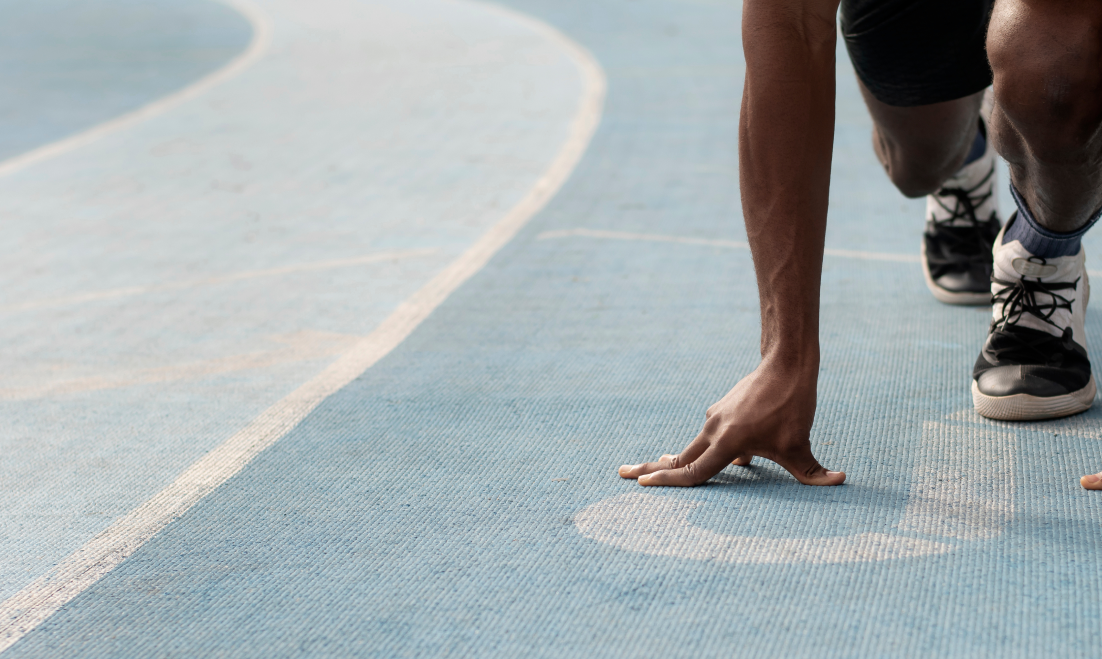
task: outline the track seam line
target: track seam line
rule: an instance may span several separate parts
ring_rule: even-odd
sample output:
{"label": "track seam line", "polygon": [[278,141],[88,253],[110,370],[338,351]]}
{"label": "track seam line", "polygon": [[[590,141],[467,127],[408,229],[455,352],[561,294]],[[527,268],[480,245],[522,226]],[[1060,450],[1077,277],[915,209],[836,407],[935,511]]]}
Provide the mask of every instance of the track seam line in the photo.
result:
{"label": "track seam line", "polygon": [[252,422],[185,470],[175,481],[60,562],[58,566],[0,604],[0,652],[6,650],[130,556],[147,541],[238,472],[254,458],[293,429],[328,396],[335,393],[389,353],[416,329],[447,297],[480,270],[560,189],[581,159],[601,119],[607,82],[601,67],[586,49],[543,21],[499,6],[470,0],[460,0],[521,22],[562,48],[578,68],[583,80],[581,99],[566,140],[553,161],[523,199],[472,246],[403,303],[370,334],[330,366],[258,416]]}
{"label": "track seam line", "polygon": [[74,150],[98,140],[103,137],[162,114],[182,103],[206,92],[210,89],[236,76],[250,67],[264,55],[271,42],[272,27],[269,17],[249,0],[217,0],[241,14],[250,24],[253,30],[253,37],[246,49],[224,66],[177,91],[124,114],[63,139],[42,146],[0,162],[0,177],[9,175],[37,163]]}
{"label": "track seam line", "polygon": [[183,289],[288,274],[325,270],[429,256],[439,253],[438,248],[421,248],[415,249],[383,252],[350,258],[301,263],[287,266],[209,276],[201,279],[172,282],[142,286],[136,286],[96,291],[68,296],[23,302],[0,308],[0,312],[13,313],[47,307],[64,306],[88,302],[114,299],[153,292]]}
{"label": "track seam line", "polygon": [[[574,229],[544,231],[537,236],[538,240],[572,237],[576,236],[607,239],[658,242],[718,247],[738,249],[749,249],[749,244],[742,241],[685,237],[662,234],[654,234],[575,228]],[[921,263],[921,257],[914,255],[824,248],[824,255],[833,257],[906,263]],[[1087,270],[1089,276],[1102,278],[1102,270]]]}
{"label": "track seam line", "polygon": [[[574,229],[545,231],[536,236],[539,240],[570,237],[574,236],[606,239],[671,243],[741,249],[749,249],[749,244],[742,241],[685,237],[661,234],[652,234],[576,228]],[[921,263],[920,256],[914,255],[824,248],[824,255],[828,256],[864,260],[872,260],[907,263]]]}

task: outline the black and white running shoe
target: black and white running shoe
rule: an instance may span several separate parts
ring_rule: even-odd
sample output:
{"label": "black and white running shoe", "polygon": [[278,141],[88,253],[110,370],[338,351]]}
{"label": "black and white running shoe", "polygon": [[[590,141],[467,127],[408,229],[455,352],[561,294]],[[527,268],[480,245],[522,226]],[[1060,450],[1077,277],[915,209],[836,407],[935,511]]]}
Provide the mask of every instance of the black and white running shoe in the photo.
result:
{"label": "black and white running shoe", "polygon": [[988,140],[986,151],[981,158],[965,166],[936,192],[927,197],[927,221],[922,248],[922,262],[927,287],[939,301],[949,304],[977,305],[990,303],[990,287],[992,248],[1000,227],[996,197],[993,192],[996,176],[996,155]]}
{"label": "black and white running shoe", "polygon": [[974,367],[972,389],[974,405],[977,412],[985,417],[1002,420],[1031,420],[1057,418],[1085,411],[1092,405],[1096,389],[1087,352],[1084,325],[1085,313],[1089,297],[1089,285],[1083,248],[1076,255],[1045,259],[1032,255],[1016,240],[1003,245],[1001,231],[996,240],[991,288],[993,307],[993,319],[988,337]]}

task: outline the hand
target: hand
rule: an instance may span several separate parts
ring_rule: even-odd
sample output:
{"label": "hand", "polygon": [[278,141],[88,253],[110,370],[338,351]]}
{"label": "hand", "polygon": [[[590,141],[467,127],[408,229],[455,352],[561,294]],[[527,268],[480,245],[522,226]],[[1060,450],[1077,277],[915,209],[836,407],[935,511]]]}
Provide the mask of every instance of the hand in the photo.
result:
{"label": "hand", "polygon": [[1083,476],[1080,481],[1083,488],[1090,490],[1102,490],[1102,473]]}
{"label": "hand", "polygon": [[839,485],[845,481],[845,473],[825,470],[811,453],[809,436],[814,416],[816,396],[817,365],[810,373],[772,366],[764,363],[741,381],[719,401],[708,409],[703,430],[680,455],[665,455],[657,462],[620,466],[619,476],[636,480],[643,486],[694,486],[704,483],[731,463],[748,466],[754,455],[777,462],[804,485]]}

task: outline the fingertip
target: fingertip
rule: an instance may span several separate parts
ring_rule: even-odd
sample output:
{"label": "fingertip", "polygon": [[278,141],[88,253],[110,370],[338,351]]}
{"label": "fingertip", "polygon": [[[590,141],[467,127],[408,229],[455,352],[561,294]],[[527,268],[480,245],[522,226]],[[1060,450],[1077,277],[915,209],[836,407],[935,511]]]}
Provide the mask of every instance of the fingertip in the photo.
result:
{"label": "fingertip", "polygon": [[621,465],[618,470],[618,475],[623,478],[628,479],[634,478],[631,471],[639,465]]}
{"label": "fingertip", "polygon": [[1098,474],[1092,474],[1081,477],[1080,482],[1085,489],[1092,490],[1102,490],[1102,475]]}
{"label": "fingertip", "polygon": [[846,476],[844,472],[824,470],[803,481],[804,484],[816,486],[836,486],[844,483]]}

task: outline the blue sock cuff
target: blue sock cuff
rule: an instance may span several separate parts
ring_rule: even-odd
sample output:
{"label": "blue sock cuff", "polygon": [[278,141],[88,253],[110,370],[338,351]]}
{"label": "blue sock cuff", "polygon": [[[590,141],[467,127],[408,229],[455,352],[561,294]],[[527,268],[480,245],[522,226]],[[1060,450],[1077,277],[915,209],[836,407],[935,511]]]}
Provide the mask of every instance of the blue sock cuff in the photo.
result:
{"label": "blue sock cuff", "polygon": [[980,159],[986,151],[987,142],[986,138],[985,129],[981,119],[977,134],[970,151],[965,160],[962,166],[970,164]]}
{"label": "blue sock cuff", "polygon": [[1095,213],[1084,226],[1074,232],[1066,233],[1056,233],[1042,227],[1035,219],[1024,200],[1012,183],[1009,189],[1018,208],[1017,218],[1004,233],[1003,244],[1017,240],[1032,254],[1044,258],[1054,258],[1073,255],[1079,252],[1082,236],[1099,220],[1102,210]]}

